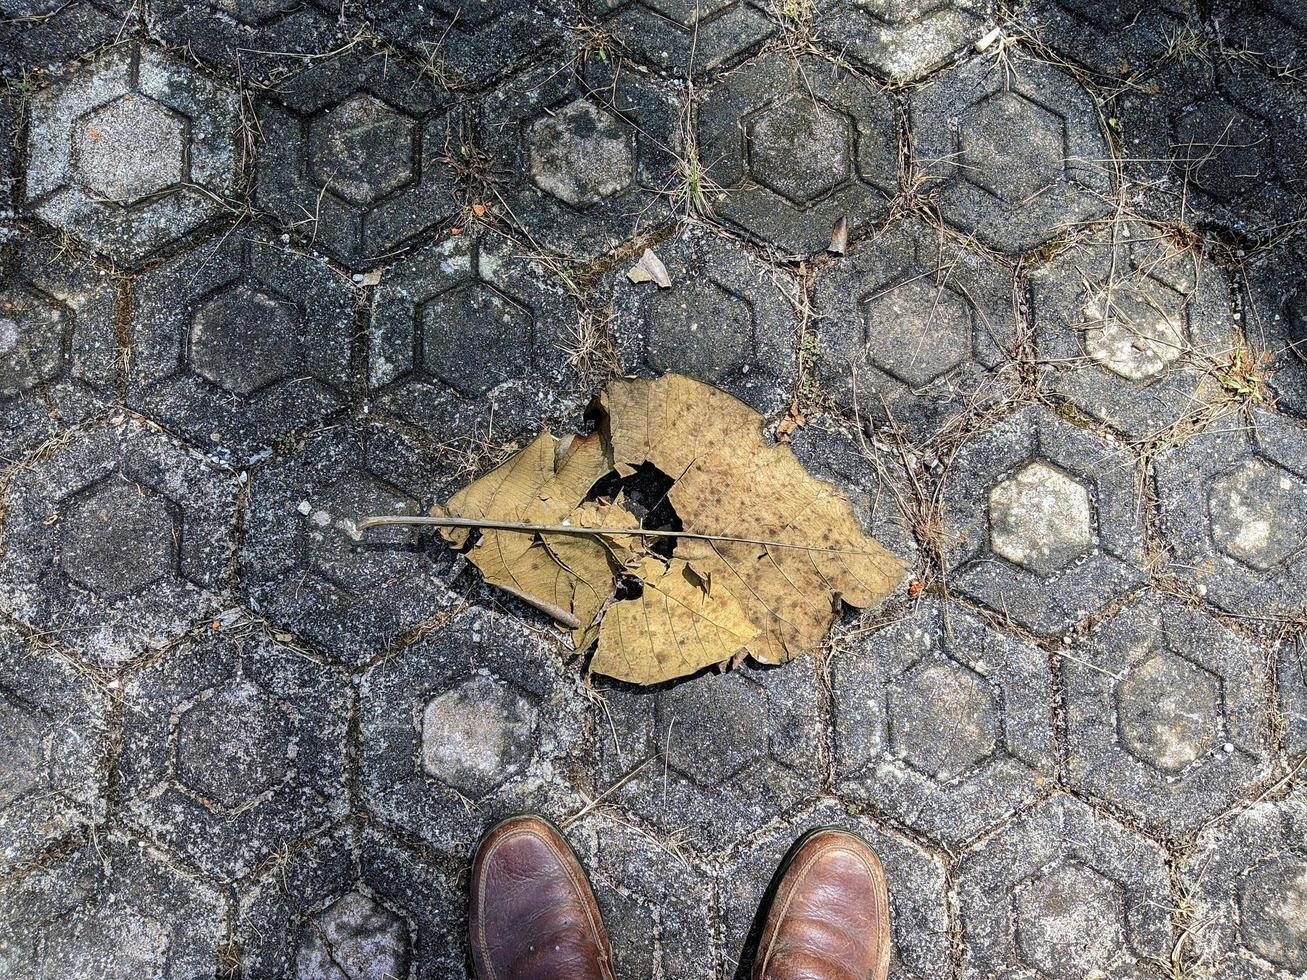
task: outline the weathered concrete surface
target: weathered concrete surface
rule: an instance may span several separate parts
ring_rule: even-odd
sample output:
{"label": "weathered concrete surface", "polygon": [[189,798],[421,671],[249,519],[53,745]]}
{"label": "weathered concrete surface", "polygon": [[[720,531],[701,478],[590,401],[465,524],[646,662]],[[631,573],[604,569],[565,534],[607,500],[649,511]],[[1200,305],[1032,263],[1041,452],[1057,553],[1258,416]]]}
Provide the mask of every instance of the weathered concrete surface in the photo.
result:
{"label": "weathered concrete surface", "polygon": [[[1295,980],[1307,972],[1307,800],[1307,241],[1302,160],[1307,20],[1292,0],[1031,1],[445,0],[339,5],[325,0],[0,0],[0,975],[22,977],[465,978],[466,869],[475,840],[502,815],[538,809],[559,822],[591,873],[623,977],[747,977],[761,900],[783,854],[806,828],[835,823],[866,835],[890,874],[894,980],[1101,980],[1178,974],[1194,980]],[[820,656],[641,689],[585,676],[586,662],[540,614],[496,589],[428,532],[351,533],[360,516],[425,512],[542,428],[573,432],[608,377],[672,371],[711,381],[757,408],[812,472],[847,494],[864,529],[904,559],[909,574],[881,609],[843,615]],[[671,289],[626,279],[645,247],[666,263]]]}

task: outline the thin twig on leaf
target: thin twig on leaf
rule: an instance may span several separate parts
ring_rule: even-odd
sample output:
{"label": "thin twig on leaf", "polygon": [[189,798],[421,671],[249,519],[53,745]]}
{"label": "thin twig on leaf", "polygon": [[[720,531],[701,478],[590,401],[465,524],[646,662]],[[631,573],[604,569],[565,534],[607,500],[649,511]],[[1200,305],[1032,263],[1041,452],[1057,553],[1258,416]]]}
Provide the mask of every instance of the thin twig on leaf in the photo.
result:
{"label": "thin twig on leaf", "polygon": [[774,540],[758,539],[680,531],[633,528],[591,527],[560,524],[543,524],[451,517],[427,517],[396,515],[384,515],[365,518],[355,525],[355,538],[371,528],[387,526],[419,526],[452,527],[532,533],[555,533],[597,537],[639,536],[644,537],[671,537],[746,544],[832,554],[872,555],[877,552],[866,550],[824,548]]}

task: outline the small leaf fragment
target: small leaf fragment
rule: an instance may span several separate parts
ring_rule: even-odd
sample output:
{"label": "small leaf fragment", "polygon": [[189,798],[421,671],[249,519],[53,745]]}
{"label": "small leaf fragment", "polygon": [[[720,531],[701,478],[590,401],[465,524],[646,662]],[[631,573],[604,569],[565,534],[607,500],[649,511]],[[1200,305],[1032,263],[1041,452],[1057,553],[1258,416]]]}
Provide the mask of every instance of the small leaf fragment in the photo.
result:
{"label": "small leaf fragment", "polygon": [[654,282],[661,289],[671,288],[672,282],[665,265],[651,249],[646,248],[635,266],[628,271],[627,278],[634,283]]}
{"label": "small leaf fragment", "polygon": [[847,216],[840,215],[834,223],[831,238],[827,251],[832,254],[841,256],[847,253],[849,237],[849,226]]}

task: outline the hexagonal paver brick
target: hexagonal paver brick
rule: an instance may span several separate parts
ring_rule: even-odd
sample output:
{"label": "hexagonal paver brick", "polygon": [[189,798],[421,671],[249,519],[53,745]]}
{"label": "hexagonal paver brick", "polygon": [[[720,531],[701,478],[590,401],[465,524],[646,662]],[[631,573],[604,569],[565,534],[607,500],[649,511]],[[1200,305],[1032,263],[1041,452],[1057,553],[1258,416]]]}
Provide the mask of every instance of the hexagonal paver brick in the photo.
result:
{"label": "hexagonal paver brick", "polygon": [[264,614],[333,658],[358,664],[384,649],[400,635],[446,610],[453,599],[444,581],[454,559],[427,534],[401,527],[374,529],[355,541],[355,523],[364,517],[388,514],[425,515],[433,502],[449,497],[457,478],[454,470],[411,436],[385,423],[369,422],[336,427],[311,438],[298,454],[260,469],[251,480],[250,505],[241,559],[242,575],[249,595]]}
{"label": "hexagonal paver brick", "polygon": [[877,811],[950,846],[962,844],[1032,800],[1054,771],[1052,676],[1046,655],[1035,647],[999,633],[959,607],[930,599],[917,604],[906,617],[831,653],[836,789],[844,797],[876,806]]}
{"label": "hexagonal paver brick", "polygon": [[342,830],[320,835],[256,877],[242,892],[237,932],[245,976],[350,977],[465,977],[467,902],[463,880],[440,870],[413,850],[399,846],[372,829],[358,835]]}
{"label": "hexagonal paver brick", "polygon": [[814,20],[819,39],[856,64],[896,84],[915,81],[941,67],[969,44],[984,36],[993,23],[993,3],[989,0],[917,0],[907,3],[896,0],[818,0]]}
{"label": "hexagonal paver brick", "polygon": [[377,293],[369,334],[369,383],[381,408],[422,427],[443,439],[451,434],[470,435],[473,428],[493,429],[497,437],[510,438],[579,406],[586,395],[578,372],[568,364],[566,350],[579,328],[579,309],[552,272],[524,254],[521,246],[497,232],[482,228],[435,243],[412,254],[389,271]]}
{"label": "hexagonal paver brick", "polygon": [[502,614],[473,607],[445,623],[417,644],[371,668],[363,683],[361,711],[361,786],[365,803],[374,814],[413,833],[431,845],[462,858],[494,820],[529,809],[556,818],[581,805],[567,781],[581,747],[580,690],[576,669],[565,667],[554,644],[540,640],[522,624]]}
{"label": "hexagonal paver brick", "polygon": [[625,371],[652,378],[668,371],[696,378],[727,391],[768,415],[788,404],[797,373],[797,319],[792,301],[797,295],[797,286],[728,239],[688,226],[673,240],[659,244],[657,252],[672,279],[672,289],[660,289],[653,283],[632,284],[626,276],[626,263],[610,274],[612,313],[609,324]]}
{"label": "hexagonal paver brick", "polygon": [[961,860],[956,887],[962,924],[963,978],[1025,977],[1072,978],[1105,977],[1133,980],[1156,976],[1158,961],[1166,962],[1172,946],[1169,879],[1164,854],[1158,846],[1071,797],[1058,794],[979,844]]}
{"label": "hexagonal paver brick", "polygon": [[13,481],[4,526],[6,561],[0,568],[0,603],[9,613],[90,662],[112,667],[166,642],[216,609],[235,522],[236,481],[222,476],[151,428],[132,422],[106,426],[82,435],[18,472]]}
{"label": "hexagonal paver brick", "polygon": [[[877,451],[882,449],[832,416],[820,416],[809,420],[792,433],[790,447],[809,473],[836,485],[852,506],[864,531],[903,560],[906,566],[911,567],[919,550],[908,519],[912,503],[914,482],[912,476],[894,453]],[[906,576],[899,587],[905,591],[909,586]]]}
{"label": "hexagonal paver brick", "polygon": [[868,424],[892,424],[912,439],[928,439],[970,407],[999,396],[1001,389],[992,373],[1013,354],[1018,339],[1010,274],[913,218],[890,227],[820,274],[814,293],[818,345],[816,367],[826,388],[845,412],[863,417]]}
{"label": "hexagonal paver brick", "polygon": [[829,800],[773,829],[750,836],[718,875],[723,933],[727,940],[726,963],[728,976],[739,965],[735,975],[748,977],[761,925],[758,913],[768,887],[788,850],[806,831],[822,826],[837,826],[860,834],[876,852],[885,870],[889,888],[892,937],[890,980],[928,980],[949,974],[949,943],[943,862],[910,841],[866,819],[854,816]]}
{"label": "hexagonal paver brick", "polygon": [[259,103],[258,118],[263,140],[256,169],[255,202],[301,239],[353,268],[365,268],[383,262],[417,235],[448,222],[459,210],[459,185],[449,161],[452,143],[459,139],[460,115],[447,91],[398,60],[359,45],[314,65],[275,86]]}
{"label": "hexagonal paver brick", "polygon": [[1295,0],[1218,0],[1213,5],[1212,16],[1227,47],[1250,53],[1273,66],[1298,70],[1307,58],[1307,11]]}
{"label": "hexagonal paver brick", "polygon": [[186,48],[203,60],[261,83],[284,75],[303,65],[309,57],[325,55],[340,38],[339,8],[324,0],[312,0],[306,3],[295,0],[162,0],[151,5],[147,15],[152,33],[169,44]]}
{"label": "hexagonal paver brick", "polygon": [[131,34],[138,21],[139,7],[129,0],[0,0],[0,76],[19,78],[32,69],[56,68],[82,53]]}
{"label": "hexagonal paver brick", "polygon": [[1048,389],[1077,408],[1137,440],[1155,439],[1171,424],[1196,412],[1217,387],[1212,369],[1236,343],[1228,275],[1193,249],[1176,250],[1153,226],[1120,221],[1070,249],[1032,274],[1032,315],[1037,353]]}
{"label": "hexagonal paver brick", "polygon": [[740,67],[701,93],[696,103],[698,152],[712,186],[711,203],[715,217],[753,239],[790,255],[808,255],[828,248],[835,221],[845,216],[855,236],[884,214],[898,187],[898,131],[893,101],[885,91],[822,59],[808,55],[795,60],[783,52],[774,52]]}
{"label": "hexagonal paver brick", "polygon": [[1231,980],[1291,980],[1307,974],[1307,798],[1300,790],[1280,802],[1258,802],[1231,820],[1207,831],[1181,868],[1181,883],[1194,893],[1193,919],[1206,925],[1192,931],[1192,955],[1219,976]]}
{"label": "hexagonal paver brick", "polygon": [[1262,372],[1279,406],[1307,419],[1307,237],[1300,237],[1259,254],[1247,268],[1244,300],[1245,330],[1252,347],[1258,370]]}
{"label": "hexagonal paver brick", "polygon": [[1068,781],[1074,787],[1124,810],[1132,820],[1173,838],[1195,830],[1231,806],[1257,780],[1265,776],[1269,766],[1269,693],[1264,676],[1264,657],[1259,648],[1204,613],[1151,593],[1099,626],[1073,656],[1060,661],[1067,730]]}
{"label": "hexagonal paver brick", "polygon": [[258,232],[237,231],[145,274],[132,289],[135,311],[128,384],[128,404],[224,461],[244,462],[294,430],[320,421],[346,404],[352,385],[351,354],[355,326],[352,296],[339,275],[322,263],[298,254]]}
{"label": "hexagonal paver brick", "polygon": [[85,421],[114,398],[118,341],[115,335],[116,297],[112,280],[88,261],[62,252],[42,242],[17,235],[7,247],[0,248],[0,468],[53,433],[57,423],[76,424]]}
{"label": "hexagonal paver brick", "polygon": [[104,698],[80,678],[76,670],[59,655],[34,649],[10,629],[0,629],[0,751],[0,873],[6,873],[37,858],[45,849],[104,816],[105,759],[110,748]]}
{"label": "hexagonal paver brick", "polygon": [[1228,233],[1248,239],[1260,239],[1305,211],[1300,198],[1307,166],[1307,98],[1243,62],[1209,57],[1189,57],[1172,63],[1137,84],[1121,97],[1119,116],[1129,124],[1124,133],[1126,158],[1122,172],[1136,185],[1131,194],[1148,213],[1159,218]]}
{"label": "hexagonal paver brick", "polygon": [[219,974],[219,947],[224,937],[225,907],[219,894],[194,875],[180,873],[166,864],[161,854],[113,831],[0,888],[0,900],[7,912],[0,922],[0,974],[24,980],[49,977],[154,977],[178,979]]}
{"label": "hexagonal paver brick", "polygon": [[1122,450],[1103,443],[1088,431],[1064,421],[1042,407],[1032,407],[1009,418],[963,445],[944,477],[945,523],[944,538],[951,590],[979,601],[1042,636],[1067,628],[1142,580],[1143,542],[1139,497],[1140,476],[1136,459]]}
{"label": "hexagonal paver brick", "polygon": [[774,820],[817,794],[821,785],[817,680],[809,664],[795,664],[783,669],[740,668],[723,675],[703,675],[664,690],[641,690],[607,685],[597,688],[604,701],[594,709],[594,728],[600,741],[596,790],[663,834],[674,837],[695,854],[716,854],[731,849]]}
{"label": "hexagonal paver brick", "polygon": [[1307,606],[1307,429],[1271,412],[1258,409],[1245,418],[1232,415],[1157,457],[1156,473],[1165,537],[1173,552],[1171,570],[1222,609],[1245,618],[1249,628],[1269,628],[1274,617],[1292,617]]}
{"label": "hexagonal paver brick", "polygon": [[115,48],[95,62],[32,97],[28,140],[29,154],[26,184],[26,208],[44,221],[67,232],[117,262],[134,266],[222,211],[222,198],[233,191],[236,169],[236,135],[239,119],[237,96],[233,90],[151,46],[130,46]]}
{"label": "hexagonal paver brick", "polygon": [[529,0],[439,0],[417,5],[405,0],[377,0],[363,12],[377,33],[410,52],[446,83],[457,89],[483,89],[559,44],[579,19],[573,0],[552,0],[548,4]]}
{"label": "hexagonal paver brick", "polygon": [[1038,61],[1016,55],[1009,70],[986,57],[951,71],[910,96],[910,120],[914,137],[913,164],[929,189],[935,189],[939,212],[950,225],[1001,252],[1016,255],[1071,232],[1076,224],[1107,215],[1113,208],[1108,146],[1103,136],[1094,99],[1069,73]]}
{"label": "hexagonal paver brick", "polygon": [[534,243],[576,259],[596,259],[639,234],[669,222],[680,147],[682,107],[677,93],[669,86],[629,70],[572,52],[520,75],[485,98],[480,105],[480,141],[496,173],[503,177],[502,195],[510,216]]}
{"label": "hexagonal paver brick", "polygon": [[1307,756],[1307,640],[1301,637],[1284,642],[1279,649],[1277,660],[1277,673],[1279,697],[1278,709],[1285,729],[1285,749],[1292,763]]}
{"label": "hexagonal paver brick", "polygon": [[1033,30],[1035,36],[1062,56],[1087,67],[1096,74],[1115,78],[1132,77],[1150,68],[1168,52],[1177,38],[1186,32],[1197,32],[1202,30],[1200,4],[1194,0],[1120,0],[1106,5],[1092,0],[1036,0],[1022,8],[1022,18]]}
{"label": "hexagonal paver brick", "polygon": [[633,830],[628,823],[599,811],[568,827],[565,834],[573,841],[593,885],[613,947],[615,972],[622,977],[684,977],[710,974],[718,959],[713,934],[714,895],[710,876],[687,860],[675,845]]}
{"label": "hexagonal paver brick", "polygon": [[767,16],[768,4],[759,0],[714,0],[692,3],[660,0],[582,0],[582,9],[637,60],[678,78],[707,77],[738,62],[777,32],[777,25]]}
{"label": "hexagonal paver brick", "polygon": [[344,814],[344,741],[351,700],[346,681],[298,651],[291,650],[239,625],[232,636],[212,634],[172,651],[165,659],[131,675],[123,689],[123,745],[117,766],[118,790],[126,822],[219,880],[240,877],[269,854]]}

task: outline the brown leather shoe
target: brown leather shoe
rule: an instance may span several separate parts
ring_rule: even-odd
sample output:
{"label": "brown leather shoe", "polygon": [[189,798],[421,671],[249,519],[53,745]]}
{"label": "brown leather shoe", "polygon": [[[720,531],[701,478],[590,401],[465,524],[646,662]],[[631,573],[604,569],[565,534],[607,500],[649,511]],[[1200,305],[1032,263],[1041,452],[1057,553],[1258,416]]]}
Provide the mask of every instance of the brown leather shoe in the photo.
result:
{"label": "brown leather shoe", "polygon": [[891,948],[888,894],[883,871],[876,854],[860,836],[834,828],[819,828],[802,837],[782,867],[780,879],[770,905],[755,957],[753,980],[887,980]]}
{"label": "brown leather shoe", "polygon": [[470,936],[473,962],[479,980],[613,980],[611,948],[591,886],[574,853],[557,829],[543,818],[528,815],[509,818],[494,826],[480,842],[473,863],[470,909]]}

